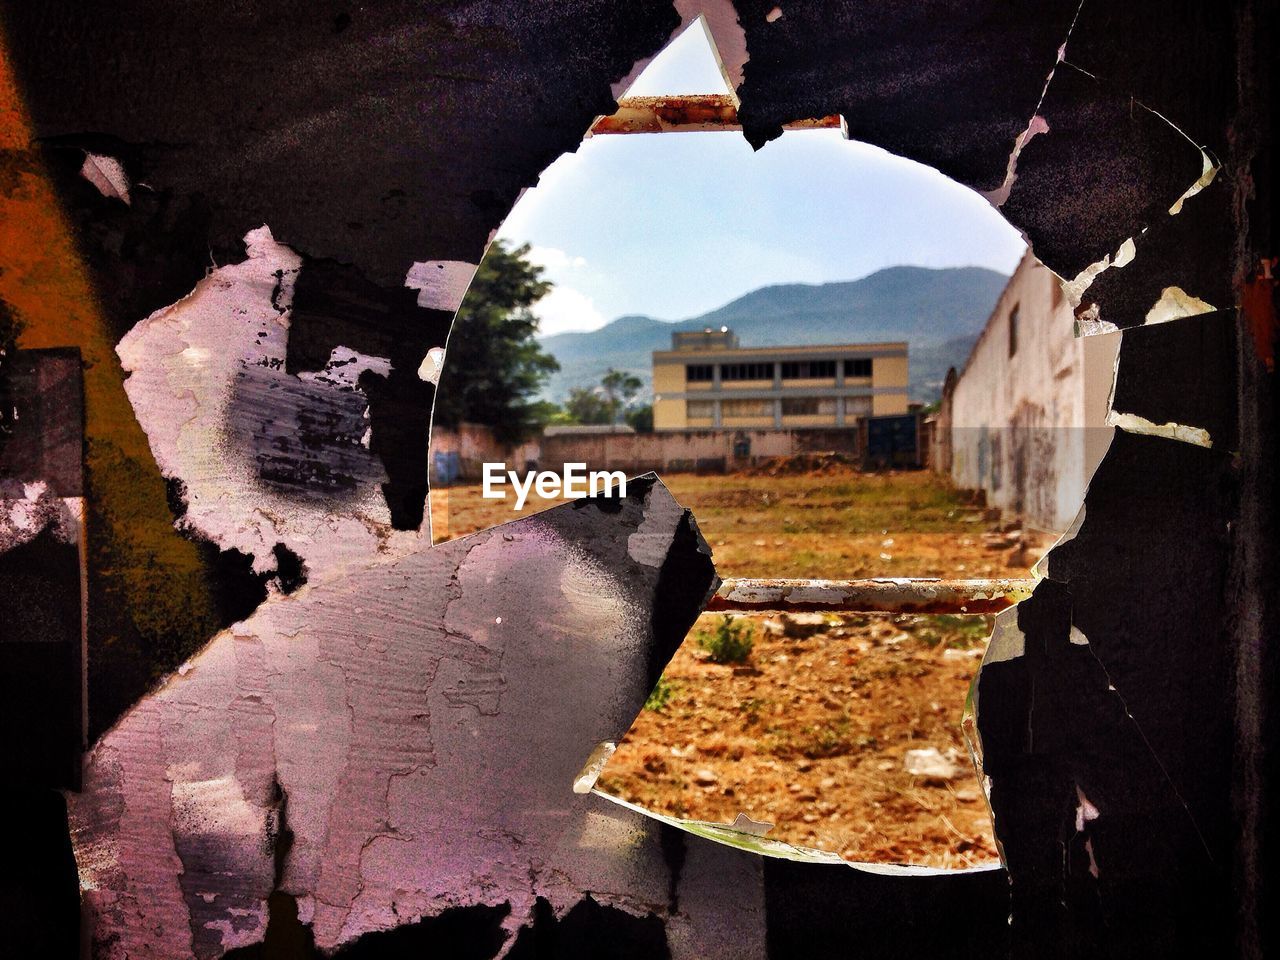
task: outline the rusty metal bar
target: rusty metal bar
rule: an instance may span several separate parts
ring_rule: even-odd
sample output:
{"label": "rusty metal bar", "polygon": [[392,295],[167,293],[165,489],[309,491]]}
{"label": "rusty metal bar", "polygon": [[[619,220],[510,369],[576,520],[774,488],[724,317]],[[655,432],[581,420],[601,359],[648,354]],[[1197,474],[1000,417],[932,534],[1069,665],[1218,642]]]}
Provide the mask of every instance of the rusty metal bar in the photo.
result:
{"label": "rusty metal bar", "polygon": [[1029,579],[988,579],[954,580],[905,578],[849,580],[731,578],[724,580],[706,608],[710,611],[802,611],[977,614],[998,612],[1031,595],[1037,581]]}
{"label": "rusty metal bar", "polygon": [[[590,135],[740,130],[735,97],[727,94],[632,97],[618,101],[618,109],[614,114],[597,118],[590,130]],[[819,118],[798,120],[784,125],[784,129],[842,129],[842,119],[838,114]]]}

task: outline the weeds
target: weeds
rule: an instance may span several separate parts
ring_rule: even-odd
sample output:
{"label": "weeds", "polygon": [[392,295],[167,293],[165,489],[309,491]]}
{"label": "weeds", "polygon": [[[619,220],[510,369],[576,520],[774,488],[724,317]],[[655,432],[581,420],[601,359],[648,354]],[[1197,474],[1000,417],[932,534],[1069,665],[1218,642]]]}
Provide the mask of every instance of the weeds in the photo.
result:
{"label": "weeds", "polygon": [[644,709],[662,713],[676,690],[676,684],[663,675],[658,680],[645,701]]}
{"label": "weeds", "polygon": [[754,628],[750,621],[725,615],[712,631],[700,631],[697,638],[699,646],[706,651],[711,661],[720,664],[744,664],[750,656],[754,645]]}
{"label": "weeds", "polygon": [[927,618],[928,625],[917,631],[915,637],[929,647],[934,647],[944,641],[947,647],[955,649],[970,649],[986,642],[992,629],[992,618],[980,615],[935,615]]}

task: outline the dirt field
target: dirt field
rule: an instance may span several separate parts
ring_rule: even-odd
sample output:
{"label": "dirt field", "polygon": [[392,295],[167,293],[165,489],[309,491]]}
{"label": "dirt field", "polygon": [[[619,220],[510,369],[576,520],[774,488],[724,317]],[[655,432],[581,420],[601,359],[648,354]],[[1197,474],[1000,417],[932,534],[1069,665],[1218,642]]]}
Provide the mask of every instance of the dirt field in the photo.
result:
{"label": "dirt field", "polygon": [[[982,538],[991,528],[982,511],[928,470],[865,475],[846,467],[819,474],[664,475],[662,479],[680,503],[692,509],[711,548],[721,577],[747,576],[845,578],[884,576],[931,576],[970,577],[1020,575],[1039,557],[1035,549],[1019,551],[1015,546],[993,549]],[[562,501],[530,500],[520,512],[513,511],[511,500],[483,500],[479,483],[431,490],[433,537],[437,543],[543,510]]]}
{"label": "dirt field", "polygon": [[[714,664],[696,642],[697,631],[710,632],[720,617],[706,614],[666,670],[657,690],[605,769],[597,788],[656,811],[690,819],[730,824],[740,812],[775,825],[766,837],[833,852],[852,860],[963,867],[995,860],[988,808],[971,767],[960,725],[965,696],[986,642],[989,618],[889,617],[831,617],[830,627],[804,638],[775,635],[763,627],[787,618],[748,617],[755,626],[755,645],[747,662],[739,666]],[[904,768],[907,750],[938,750],[943,775],[913,775]]]}
{"label": "dirt field", "polygon": [[[960,726],[967,692],[985,647],[990,617],[783,615],[740,617],[754,644],[741,663],[716,663],[701,644],[722,623],[722,615],[704,615],[672,660],[656,690],[597,782],[597,788],[649,809],[688,819],[729,824],[740,813],[773,825],[766,837],[862,860],[962,868],[996,859],[988,809],[970,762]],[[662,477],[678,501],[693,509],[722,577],[1024,576],[1053,538],[1005,531],[981,509],[928,471],[866,474],[838,465],[807,473],[765,469],[726,476],[679,474]],[[483,500],[478,485],[431,491],[436,540],[446,539],[516,518],[509,501]],[[525,515],[552,504],[526,504]]]}

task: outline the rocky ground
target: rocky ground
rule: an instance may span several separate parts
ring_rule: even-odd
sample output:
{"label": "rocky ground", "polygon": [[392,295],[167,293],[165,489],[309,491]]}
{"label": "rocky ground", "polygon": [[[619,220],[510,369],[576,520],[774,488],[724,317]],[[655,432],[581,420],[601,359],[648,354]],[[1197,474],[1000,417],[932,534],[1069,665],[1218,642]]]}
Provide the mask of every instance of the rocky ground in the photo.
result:
{"label": "rocky ground", "polygon": [[976,780],[960,726],[968,688],[984,650],[990,617],[811,615],[744,617],[753,632],[754,646],[742,664],[717,664],[697,641],[713,635],[721,616],[705,615],[668,667],[656,691],[598,780],[597,788],[656,811],[690,819],[729,823],[740,813],[774,824],[767,837],[838,853],[851,860],[961,867],[995,860],[988,807]]}

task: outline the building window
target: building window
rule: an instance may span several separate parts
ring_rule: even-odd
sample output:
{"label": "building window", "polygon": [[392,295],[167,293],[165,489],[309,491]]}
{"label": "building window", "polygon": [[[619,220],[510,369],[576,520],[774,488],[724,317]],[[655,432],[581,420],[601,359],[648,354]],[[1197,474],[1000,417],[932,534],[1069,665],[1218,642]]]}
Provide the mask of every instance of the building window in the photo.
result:
{"label": "building window", "polygon": [[1011,311],[1009,316],[1008,327],[1008,354],[1011,358],[1016,354],[1018,347],[1018,338],[1019,308],[1015,305]]}
{"label": "building window", "polygon": [[872,364],[873,362],[871,358],[844,359],[844,376],[856,378],[868,378],[872,376]]}
{"label": "building window", "polygon": [[703,418],[711,420],[714,416],[714,401],[698,400],[687,401],[686,413],[689,418],[699,419]]}
{"label": "building window", "polygon": [[686,366],[686,380],[689,382],[711,382],[714,378],[713,366],[709,364],[691,364]]}
{"label": "building window", "polygon": [[730,363],[721,365],[721,381],[772,380],[774,373],[774,363]]}
{"label": "building window", "polygon": [[781,367],[781,379],[833,379],[836,374],[836,360],[813,360],[811,361],[802,361],[782,362]]}
{"label": "building window", "polygon": [[844,398],[844,409],[846,417],[866,417],[872,415],[873,407],[873,399],[869,396],[853,396]]}
{"label": "building window", "polygon": [[836,409],[836,398],[802,397],[785,397],[781,401],[783,416],[806,416],[825,415],[834,416]]}
{"label": "building window", "polygon": [[772,415],[772,401],[766,400],[733,399],[722,401],[722,417],[764,417]]}

